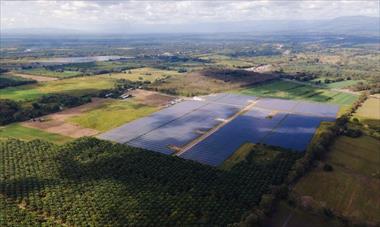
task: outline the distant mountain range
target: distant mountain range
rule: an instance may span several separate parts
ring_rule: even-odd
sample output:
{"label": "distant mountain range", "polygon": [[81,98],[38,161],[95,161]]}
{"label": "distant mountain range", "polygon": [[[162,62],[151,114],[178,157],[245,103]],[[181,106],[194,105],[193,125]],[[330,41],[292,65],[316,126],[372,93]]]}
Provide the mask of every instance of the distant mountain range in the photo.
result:
{"label": "distant mountain range", "polygon": [[162,34],[169,33],[249,33],[258,35],[281,34],[315,34],[350,35],[363,35],[380,36],[380,17],[350,16],[352,17],[339,17],[334,19],[318,20],[261,20],[249,21],[229,22],[207,23],[171,24],[156,24],[152,25],[140,24],[130,24],[124,23],[99,26],[98,30],[79,30],[48,28],[33,28],[0,30],[2,34],[78,34],[149,34],[160,33]]}

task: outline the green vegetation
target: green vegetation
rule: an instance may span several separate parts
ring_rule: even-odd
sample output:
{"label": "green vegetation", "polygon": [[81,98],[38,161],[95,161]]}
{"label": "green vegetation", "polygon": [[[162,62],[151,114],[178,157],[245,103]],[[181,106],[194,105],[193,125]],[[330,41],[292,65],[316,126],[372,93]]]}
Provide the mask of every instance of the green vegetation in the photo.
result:
{"label": "green vegetation", "polygon": [[101,78],[101,79],[95,76],[93,77],[84,77],[74,78],[62,80],[50,81],[45,83],[34,85],[29,85],[14,87],[5,88],[0,90],[0,95],[2,99],[20,100],[27,100],[31,101],[46,94],[52,94],[56,93],[73,95],[76,96],[80,96],[89,94],[105,89],[113,88],[114,84],[114,79]]}
{"label": "green vegetation", "polygon": [[339,166],[349,170],[353,171],[362,175],[378,177],[380,178],[380,141],[372,137],[368,136],[362,136],[358,138],[354,138],[343,136],[338,139],[331,148],[331,150],[328,155],[328,162],[334,166]]}
{"label": "green vegetation", "polygon": [[145,67],[143,68],[133,69],[126,71],[118,73],[112,73],[104,77],[110,78],[121,79],[125,79],[133,81],[148,81],[152,82],[169,77],[176,77],[174,76],[180,75],[177,71],[167,70],[166,70]]}
{"label": "green vegetation", "polygon": [[4,126],[0,126],[0,140],[4,140],[10,138],[19,139],[28,141],[32,140],[37,139],[45,140],[53,143],[62,144],[66,142],[68,142],[72,140],[72,138],[63,136],[62,135],[50,133],[37,129],[25,127],[19,124],[9,124],[11,125]]}
{"label": "green vegetation", "polygon": [[166,93],[173,95],[190,96],[203,95],[212,93],[223,92],[254,84],[262,83],[277,78],[275,75],[267,74],[259,74],[242,70],[222,69],[210,69],[208,70],[204,70],[174,77],[167,78],[166,80],[159,80],[148,86],[150,89]]}
{"label": "green vegetation", "polygon": [[109,74],[103,75],[71,78],[63,80],[50,81],[40,84],[5,88],[0,90],[0,96],[2,99],[21,100],[33,100],[45,94],[67,94],[77,96],[81,96],[90,94],[113,88],[115,83],[118,79],[127,79],[133,81],[153,81],[157,79],[161,79],[168,76],[174,76],[178,74],[174,71],[162,70],[158,70],[150,68],[143,68],[131,71],[131,74],[127,73],[119,73],[108,75]]}
{"label": "green vegetation", "polygon": [[259,85],[249,88],[238,91],[240,94],[256,96],[265,97],[281,98],[290,99],[298,99],[319,102],[325,102],[342,105],[349,105],[353,103],[357,98],[357,96],[352,94],[333,91],[326,89],[318,88],[311,86],[285,81],[275,81]]}
{"label": "green vegetation", "polygon": [[21,77],[9,75],[4,74],[0,74],[0,89],[13,86],[17,86],[29,84],[36,83],[36,81],[34,80],[26,79]]}
{"label": "green vegetation", "polygon": [[[325,202],[325,206],[333,209],[337,214],[345,216],[357,221],[366,222],[380,222],[379,215],[380,210],[378,204],[379,193],[380,189],[379,179],[364,176],[358,173],[340,166],[332,164],[333,168],[333,171],[327,172],[319,168],[311,172],[298,183],[295,188],[295,192],[301,195],[306,195],[310,196],[321,205]],[[365,165],[369,163],[366,159],[362,160],[359,159],[354,162],[362,162],[355,165]],[[351,149],[351,153],[358,154],[360,150]],[[347,166],[351,163],[349,162],[343,165]],[[340,163],[345,162],[342,159]]]}
{"label": "green vegetation", "polygon": [[82,73],[77,71],[59,70],[54,71],[46,68],[32,68],[34,69],[29,69],[20,71],[20,73],[23,73],[33,75],[43,76],[47,77],[64,78],[68,78],[77,76],[82,75]]}
{"label": "green vegetation", "polygon": [[32,103],[14,102],[16,101],[0,99],[0,125],[3,125],[18,121],[22,121],[27,120],[38,117],[48,114],[52,113],[57,112],[63,109],[81,105],[91,101],[91,97],[78,97],[66,95],[46,95],[41,97]]}
{"label": "green vegetation", "polygon": [[28,142],[13,140],[0,142],[0,185],[0,194],[6,198],[3,202],[1,214],[11,214],[12,218],[0,219],[0,225],[17,226],[23,223],[37,223],[41,225],[48,225],[52,223],[56,226],[79,226],[83,225],[100,226],[146,225],[177,226],[203,225],[208,226],[224,226],[230,223],[239,222],[244,213],[257,205],[263,193],[270,193],[270,186],[281,184],[295,160],[300,155],[290,152],[282,152],[271,162],[267,164],[253,162],[250,158],[245,162],[241,162],[229,171],[224,171],[179,158],[90,138],[83,138],[59,147],[39,140]]}
{"label": "green vegetation", "polygon": [[255,145],[256,144],[250,143],[243,143],[232,155],[232,156],[225,160],[220,167],[220,168],[225,170],[229,170],[234,166],[240,162],[245,160],[246,158],[251,152],[254,149]]}
{"label": "green vegetation", "polygon": [[135,103],[133,101],[129,100],[124,101],[120,100],[113,100],[107,102],[100,106],[94,109],[87,111],[79,116],[76,116],[68,119],[68,121],[79,125],[85,128],[90,128],[95,129],[99,131],[106,131],[113,128],[117,127],[123,124],[131,121],[148,115],[158,110],[157,108]]}
{"label": "green vegetation", "polygon": [[368,98],[363,104],[356,112],[353,117],[359,119],[360,122],[368,127],[377,131],[377,133],[380,133],[380,99],[378,98]]}

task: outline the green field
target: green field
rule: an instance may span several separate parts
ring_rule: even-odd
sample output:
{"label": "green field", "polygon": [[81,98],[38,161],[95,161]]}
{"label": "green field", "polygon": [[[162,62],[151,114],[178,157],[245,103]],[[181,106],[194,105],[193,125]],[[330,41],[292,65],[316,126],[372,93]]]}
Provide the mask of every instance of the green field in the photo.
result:
{"label": "green field", "polygon": [[95,129],[99,131],[106,131],[113,128],[117,127],[123,124],[131,121],[148,115],[158,110],[158,108],[135,103],[131,100],[126,101],[122,100],[112,100],[107,102],[96,108],[88,111],[78,116],[67,119],[67,121],[72,123],[77,124],[85,128],[90,128]]}
{"label": "green field", "polygon": [[60,93],[79,96],[88,94],[105,89],[109,89],[114,87],[114,84],[117,79],[141,80],[153,80],[164,77],[166,75],[171,75],[173,76],[177,74],[175,71],[162,70],[158,70],[151,68],[143,68],[130,71],[133,73],[120,73],[108,75],[102,75],[71,78],[63,80],[50,81],[48,82],[37,84],[5,88],[0,90],[0,99],[23,100],[33,100],[45,94],[56,93]]}
{"label": "green field", "polygon": [[13,124],[1,127],[0,128],[0,140],[11,138],[19,139],[28,141],[36,139],[40,139],[55,143],[62,144],[69,141],[73,140],[72,138],[63,136],[61,135],[50,133],[40,130],[26,127],[22,126],[19,124]]}
{"label": "green field", "polygon": [[326,89],[316,88],[311,86],[299,84],[291,82],[277,80],[279,81],[274,81],[238,91],[237,92],[241,94],[248,95],[263,97],[281,98],[288,99],[305,100],[319,102],[324,102],[336,104],[341,105],[350,105],[357,99],[356,95],[345,93],[333,91]]}
{"label": "green field", "polygon": [[43,68],[35,68],[31,69],[19,71],[19,73],[23,73],[33,75],[44,76],[49,77],[62,78],[66,78],[78,76],[82,74],[82,72],[76,71],[61,71],[63,72],[54,71]]}
{"label": "green field", "polygon": [[62,93],[72,95],[84,95],[98,90],[113,88],[114,84],[114,80],[104,78],[100,79],[95,76],[91,77],[84,77],[74,78],[62,80],[50,81],[45,83],[6,88],[0,90],[0,95],[1,99],[22,100],[33,100],[45,94],[56,93]]}
{"label": "green field", "polygon": [[340,137],[334,144],[328,154],[326,162],[333,166],[333,171],[329,172],[323,171],[322,168],[317,168],[301,179],[295,188],[295,192],[301,195],[311,196],[314,200],[318,201],[320,205],[324,204],[339,214],[349,217],[355,220],[380,223],[380,177],[380,141],[368,136],[363,136],[358,138]]}
{"label": "green field", "polygon": [[144,68],[140,68],[129,70],[128,70],[124,73],[125,72],[119,73],[115,73],[107,74],[104,76],[108,78],[121,79],[126,79],[134,81],[142,80],[146,81],[147,80],[152,82],[157,79],[161,79],[167,76],[175,77],[176,76],[181,74],[176,71],[170,70],[164,70],[146,67]]}
{"label": "green field", "polygon": [[350,86],[354,85],[360,82],[364,82],[360,80],[347,80],[343,81],[337,82],[325,84],[326,87],[331,88],[335,88],[337,89],[342,88],[346,88]]}

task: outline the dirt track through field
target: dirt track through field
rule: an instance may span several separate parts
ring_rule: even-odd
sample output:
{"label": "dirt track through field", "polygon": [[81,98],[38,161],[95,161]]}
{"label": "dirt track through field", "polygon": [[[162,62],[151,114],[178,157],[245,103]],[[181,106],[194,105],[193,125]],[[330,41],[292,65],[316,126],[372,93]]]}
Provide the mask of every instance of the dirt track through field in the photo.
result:
{"label": "dirt track through field", "polygon": [[44,116],[37,119],[35,121],[31,120],[23,122],[22,125],[27,127],[40,129],[48,132],[55,133],[74,138],[77,138],[85,136],[91,136],[95,135],[99,133],[99,131],[92,129],[82,127],[71,123],[65,122],[66,119],[74,116],[78,116],[88,110],[92,109],[101,105],[107,101],[107,99],[93,98],[91,103],[89,103],[76,107],[72,108],[56,113]]}
{"label": "dirt track through field", "polygon": [[39,82],[43,82],[50,81],[58,80],[58,78],[52,77],[40,76],[28,74],[17,73],[13,73],[13,72],[8,75],[13,76],[11,75],[21,77],[23,78],[35,80]]}
{"label": "dirt track through field", "polygon": [[128,94],[131,94],[133,97],[133,99],[142,104],[152,106],[162,106],[166,105],[171,101],[175,99],[175,97],[160,93],[152,91],[144,90],[140,89],[136,89],[129,92]]}

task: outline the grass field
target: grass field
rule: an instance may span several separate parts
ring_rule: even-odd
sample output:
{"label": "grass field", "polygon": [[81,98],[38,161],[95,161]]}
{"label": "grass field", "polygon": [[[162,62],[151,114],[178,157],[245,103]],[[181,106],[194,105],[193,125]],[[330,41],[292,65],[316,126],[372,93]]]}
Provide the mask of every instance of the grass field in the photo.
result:
{"label": "grass field", "polygon": [[72,123],[77,124],[85,128],[89,128],[94,129],[100,131],[106,131],[113,128],[117,127],[123,124],[131,121],[148,115],[158,110],[158,108],[135,103],[130,100],[126,101],[118,100],[111,100],[113,101],[108,101],[100,106],[85,112],[79,116],[72,117],[66,120],[67,121]]}
{"label": "grass field", "polygon": [[85,95],[99,90],[113,88],[116,80],[121,79],[138,80],[141,78],[144,80],[153,80],[157,78],[161,78],[167,75],[175,75],[178,73],[174,71],[158,70],[150,68],[134,69],[132,74],[125,73],[112,74],[110,77],[108,74],[95,76],[79,77],[62,80],[51,81],[39,84],[5,88],[0,90],[0,96],[2,99],[23,100],[33,100],[45,94],[54,93],[61,93],[73,95]]}
{"label": "grass field", "polygon": [[343,81],[337,82],[325,84],[326,87],[331,88],[346,88],[350,86],[354,85],[362,81],[359,80],[347,80]]}
{"label": "grass field", "polygon": [[238,163],[246,159],[246,158],[253,149],[255,145],[251,143],[243,143],[240,148],[234,152],[232,156],[225,160],[221,166],[220,167],[221,169],[228,170]]}
{"label": "grass field", "polygon": [[338,213],[356,220],[380,223],[380,150],[380,141],[368,136],[363,136],[359,138],[340,137],[333,145],[327,157],[326,162],[333,166],[333,171],[329,172],[323,171],[320,167],[315,169],[306,176],[302,178],[295,188],[295,192],[301,195],[311,196],[315,200],[319,202],[321,206],[324,204]]}
{"label": "grass field", "polygon": [[251,160],[258,163],[262,164],[269,163],[275,159],[277,155],[281,152],[280,149],[273,147],[264,145],[249,143],[244,143],[235,151],[233,155],[223,162],[223,164],[219,167],[224,170],[229,170],[239,163],[246,160]]}
{"label": "grass field", "polygon": [[105,75],[105,77],[117,79],[126,79],[134,81],[143,80],[147,80],[152,82],[157,79],[161,79],[167,76],[176,76],[180,74],[176,71],[166,70],[157,69],[153,68],[137,68],[139,69],[135,69],[129,70],[124,73],[113,73],[109,75]]}
{"label": "grass field", "polygon": [[34,75],[50,77],[62,78],[66,78],[73,77],[83,74],[81,72],[77,71],[67,71],[59,72],[50,70],[43,68],[35,68],[33,69],[23,70],[19,72],[22,73]]}
{"label": "grass field", "polygon": [[352,94],[338,92],[325,89],[316,88],[311,86],[303,85],[291,82],[285,81],[275,81],[267,83],[238,91],[237,92],[241,94],[248,95],[264,97],[268,97],[290,99],[306,100],[310,101],[331,103],[341,105],[349,105],[353,103],[357,98],[357,96]]}
{"label": "grass field", "polygon": [[11,87],[0,90],[0,96],[2,99],[23,100],[33,100],[45,94],[54,93],[61,93],[73,95],[84,95],[98,90],[112,88],[114,85],[114,80],[104,78],[100,79],[95,76],[91,77],[84,77],[74,78],[62,80],[51,81],[44,83],[32,85],[28,85],[15,87]]}
{"label": "grass field", "polygon": [[363,104],[357,111],[355,114],[355,116],[363,119],[375,119],[380,120],[380,99],[376,98],[368,98]]}
{"label": "grass field", "polygon": [[315,81],[322,81],[321,85],[324,86],[326,86],[328,88],[336,88],[334,89],[346,88],[350,86],[354,85],[360,82],[366,82],[363,80],[346,80],[337,82],[329,83],[324,83],[324,80],[329,78],[323,77],[319,77],[311,81],[317,82]]}
{"label": "grass field", "polygon": [[354,117],[359,118],[360,122],[372,129],[376,130],[378,133],[380,130],[380,99],[371,97],[367,99],[354,115]]}
{"label": "grass field", "polygon": [[50,133],[41,130],[30,128],[24,127],[19,124],[13,124],[2,127],[0,127],[0,140],[10,138],[14,138],[29,141],[29,140],[40,139],[59,144],[62,144],[69,141],[73,140],[72,138],[63,136],[61,135]]}

